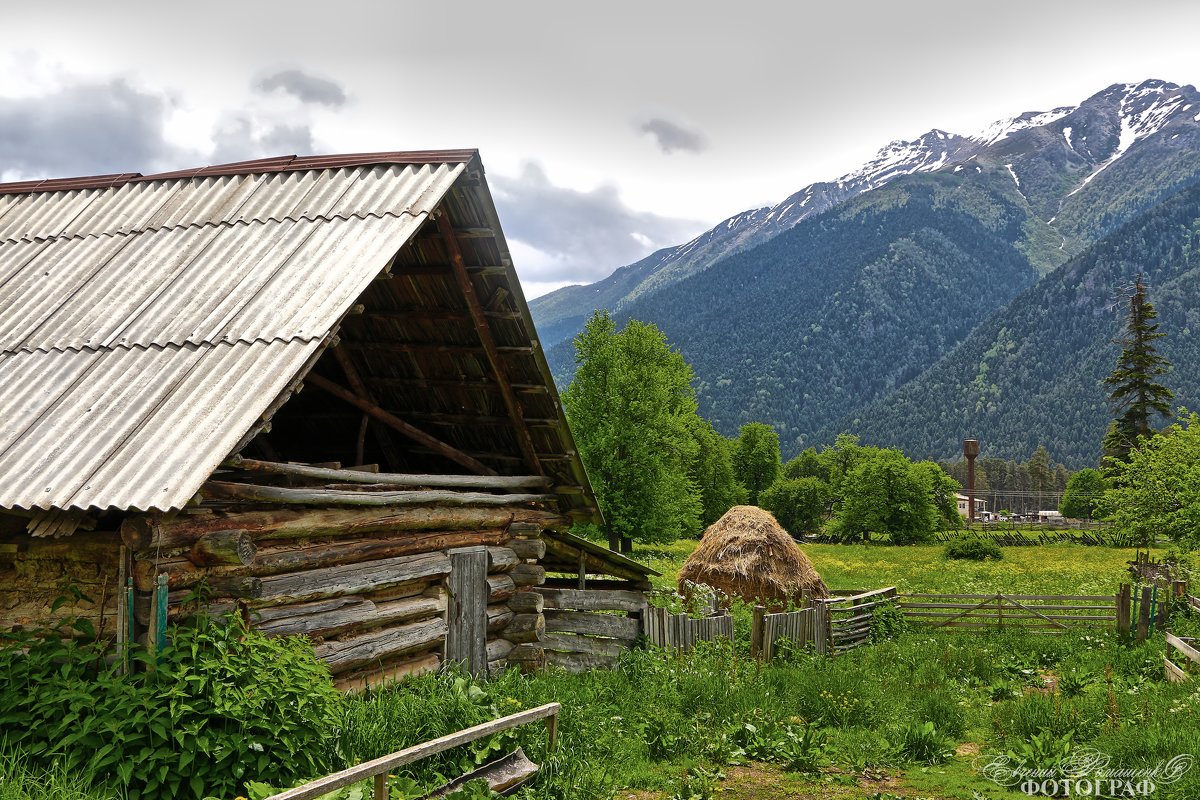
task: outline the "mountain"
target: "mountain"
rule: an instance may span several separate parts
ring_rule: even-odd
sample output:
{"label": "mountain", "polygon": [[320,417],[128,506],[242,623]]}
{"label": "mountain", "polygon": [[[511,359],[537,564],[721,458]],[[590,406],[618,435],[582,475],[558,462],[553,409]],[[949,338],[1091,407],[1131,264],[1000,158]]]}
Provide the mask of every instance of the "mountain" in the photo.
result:
{"label": "mountain", "polygon": [[660,250],[633,264],[618,269],[608,277],[589,285],[569,286],[530,301],[530,306],[543,346],[549,347],[575,336],[593,310],[602,308],[617,309],[623,304],[707,268],[725,256],[754,247],[805,220],[902,175],[938,169],[948,163],[956,163],[963,151],[979,149],[975,141],[934,129],[913,141],[896,141],[883,148],[872,161],[835,181],[810,184],[774,206],[749,210],[729,218],[685,244]]}
{"label": "mountain", "polygon": [[1030,288],[984,322],[961,345],[927,372],[893,393],[837,420],[824,431],[825,439],[842,431],[856,432],[872,444],[899,446],[907,452],[946,457],[959,453],[962,438],[977,437],[988,456],[1026,460],[1040,442],[1069,467],[1095,466],[1109,415],[1103,381],[1115,365],[1120,349],[1111,341],[1120,334],[1125,320],[1118,300],[1137,272],[1145,273],[1164,337],[1156,345],[1175,366],[1163,381],[1176,392],[1176,403],[1199,409],[1200,395],[1200,180],[1134,219]]}
{"label": "mountain", "polygon": [[[1039,218],[1053,222],[1059,234],[1029,244],[1035,264],[1046,271],[1080,250],[1113,225],[1166,196],[1180,173],[1189,174],[1192,153],[1179,160],[1180,147],[1169,139],[1183,130],[1194,130],[1200,98],[1194,89],[1153,80],[1137,84],[1116,84],[1076,106],[1023,114],[996,122],[975,136],[962,136],[935,129],[912,141],[893,141],[868,163],[835,181],[810,184],[774,206],[744,211],[679,247],[663,249],[588,286],[569,286],[531,301],[530,305],[544,348],[571,339],[594,309],[615,309],[705,269],[728,255],[753,248],[807,219],[905,176],[924,172],[1004,166]],[[1107,169],[1116,161],[1135,162],[1148,178],[1131,189]],[[1090,198],[1115,207],[1113,214],[1097,213]],[[1066,200],[1082,192],[1085,196],[1072,203]]]}
{"label": "mountain", "polygon": [[[970,138],[934,131],[914,143],[893,146],[852,179],[809,187],[773,208],[740,216],[690,243],[617,271],[607,280],[559,297],[555,332],[562,337],[547,353],[557,380],[567,383],[574,365],[570,337],[594,307],[612,307],[618,320],[634,318],[658,324],[695,367],[701,411],[728,435],[746,421],[766,421],[779,428],[785,452],[830,439],[840,425],[862,425],[863,432],[896,433],[890,428],[870,428],[859,410],[900,390],[965,342],[974,329],[1035,284],[1129,221],[1169,200],[1200,177],[1200,96],[1193,87],[1148,81],[1112,86],[1073,107],[1021,114]],[[922,401],[939,410],[958,399],[928,395]],[[711,264],[695,253],[724,252]],[[939,455],[917,448],[913,455]]]}

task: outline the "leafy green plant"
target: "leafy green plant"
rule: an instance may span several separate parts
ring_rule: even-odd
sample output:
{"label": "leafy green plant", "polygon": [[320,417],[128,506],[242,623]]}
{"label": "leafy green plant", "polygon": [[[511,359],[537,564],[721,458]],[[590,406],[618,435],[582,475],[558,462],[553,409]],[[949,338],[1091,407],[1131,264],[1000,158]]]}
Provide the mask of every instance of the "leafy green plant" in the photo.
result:
{"label": "leafy green plant", "polygon": [[1057,679],[1057,688],[1065,697],[1077,697],[1084,693],[1087,687],[1096,682],[1096,676],[1078,669],[1072,669],[1063,672]]}
{"label": "leafy green plant", "polygon": [[902,609],[893,601],[888,601],[876,606],[872,613],[870,623],[871,641],[876,643],[897,638],[910,628]]}
{"label": "leafy green plant", "polygon": [[826,733],[815,723],[809,722],[798,726],[792,725],[786,727],[777,741],[776,759],[788,772],[817,773],[825,760]]}
{"label": "leafy green plant", "polygon": [[712,770],[698,767],[685,773],[673,787],[668,800],[711,800],[718,789],[718,782],[724,779],[724,774],[717,770]]}
{"label": "leafy green plant", "polygon": [[1003,559],[1003,553],[999,545],[992,539],[968,538],[952,541],[946,546],[944,554],[947,559],[984,561],[985,560],[999,560]]}
{"label": "leafy green plant", "polygon": [[901,730],[897,747],[900,755],[909,760],[919,763],[931,765],[942,763],[950,758],[954,752],[953,743],[937,731],[934,723],[927,721],[910,723]]}
{"label": "leafy green plant", "polygon": [[333,725],[342,697],[333,687],[325,667],[314,659],[311,647],[304,639],[271,639],[245,628],[239,616],[233,615],[218,621],[199,615],[191,625],[174,627],[169,645],[153,657],[140,648],[131,648],[130,657],[144,668],[124,675],[104,661],[104,645],[61,639],[43,632],[8,637],[0,650],[0,738],[6,747],[19,749],[34,765],[105,777],[134,796],[202,797],[207,794],[234,795],[248,780],[282,784],[297,775],[313,775],[328,771],[335,732]]}
{"label": "leafy green plant", "polygon": [[1046,728],[1025,740],[1016,742],[1007,751],[1008,758],[1017,766],[1044,774],[1053,774],[1055,770],[1065,765],[1075,749],[1073,732],[1057,735]]}

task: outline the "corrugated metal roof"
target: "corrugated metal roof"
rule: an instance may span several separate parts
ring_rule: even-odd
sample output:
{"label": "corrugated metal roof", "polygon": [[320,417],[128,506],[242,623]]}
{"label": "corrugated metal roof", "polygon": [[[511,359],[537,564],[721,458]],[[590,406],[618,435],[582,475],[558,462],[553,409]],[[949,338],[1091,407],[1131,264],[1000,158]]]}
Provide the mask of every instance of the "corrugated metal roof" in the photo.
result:
{"label": "corrugated metal roof", "polygon": [[385,164],[365,156],[278,160],[203,170],[165,178],[124,177],[31,183],[25,194],[0,186],[0,507],[166,509],[182,506],[306,363],[338,320],[449,191],[474,153],[466,150],[457,164],[446,153],[417,164],[413,153]]}

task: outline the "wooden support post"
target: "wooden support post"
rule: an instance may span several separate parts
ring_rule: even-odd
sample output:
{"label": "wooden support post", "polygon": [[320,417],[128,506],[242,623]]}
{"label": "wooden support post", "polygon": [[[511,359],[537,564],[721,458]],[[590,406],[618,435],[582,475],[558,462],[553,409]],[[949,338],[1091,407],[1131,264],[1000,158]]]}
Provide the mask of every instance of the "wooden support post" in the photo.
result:
{"label": "wooden support post", "polygon": [[374,800],[388,800],[387,785],[387,780],[388,776],[386,771],[374,775]]}
{"label": "wooden support post", "polygon": [[580,550],[578,565],[578,590],[586,590],[586,573],[587,563],[585,551]]}
{"label": "wooden support post", "polygon": [[[346,348],[339,345],[333,348],[332,353],[342,369],[353,391],[361,398],[377,405],[376,401],[358,372]],[[376,426],[372,431],[386,460],[393,468],[401,463],[399,452],[386,430]],[[370,415],[364,412],[356,444],[356,463],[362,463],[364,459],[365,437],[367,431]]]}
{"label": "wooden support post", "polygon": [[485,546],[450,549],[451,572],[449,577],[450,595],[447,612],[447,626],[445,661],[460,661],[470,674],[477,677],[485,674],[487,663],[486,651],[488,586],[487,581],[487,550]]}
{"label": "wooden support post", "polygon": [[1131,588],[1130,584],[1122,583],[1116,597],[1116,621],[1118,634],[1124,636],[1129,636],[1131,629]]}
{"label": "wooden support post", "polygon": [[492,369],[494,379],[500,390],[507,411],[512,422],[515,436],[527,466],[535,474],[543,474],[531,436],[523,418],[523,411],[513,391],[506,368],[501,359],[488,322],[473,285],[447,213],[443,210],[437,216],[438,228],[450,258],[455,279],[465,300],[487,359]]}
{"label": "wooden support post", "polygon": [[766,611],[765,607],[756,604],[753,609],[750,649],[751,656],[755,658],[762,658],[763,653],[764,620]]}
{"label": "wooden support post", "polygon": [[546,722],[548,738],[548,752],[554,752],[557,744],[557,715],[553,715],[546,718]]}
{"label": "wooden support post", "polygon": [[1144,642],[1148,635],[1152,602],[1152,588],[1149,586],[1144,586],[1141,591],[1140,604],[1138,611],[1137,630],[1136,638],[1138,642]]}
{"label": "wooden support post", "polygon": [[402,420],[378,406],[335,383],[315,373],[310,373],[306,379],[311,384],[358,408],[382,423],[411,439],[422,444],[442,456],[478,474],[495,475],[495,471],[463,452]]}

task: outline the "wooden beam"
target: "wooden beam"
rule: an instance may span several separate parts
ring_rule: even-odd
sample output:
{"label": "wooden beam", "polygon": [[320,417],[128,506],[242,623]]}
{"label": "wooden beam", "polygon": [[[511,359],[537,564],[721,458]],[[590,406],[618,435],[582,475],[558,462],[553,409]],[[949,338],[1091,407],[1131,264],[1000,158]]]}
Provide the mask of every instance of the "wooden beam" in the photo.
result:
{"label": "wooden beam", "polygon": [[[415,353],[430,352],[439,352],[457,354],[476,354],[481,355],[485,353],[484,348],[477,345],[458,345],[427,342],[358,341],[348,341],[343,345],[354,350],[374,350]],[[495,350],[501,355],[531,355],[536,348],[529,346],[498,346]]]}
{"label": "wooden beam", "polygon": [[498,491],[550,487],[552,480],[543,476],[495,476],[412,474],[369,472],[341,469],[331,469],[309,465],[272,462],[235,457],[226,461],[222,466],[226,468],[344,483],[383,484],[397,487],[432,488],[471,488]]}
{"label": "wooden beam", "polygon": [[[378,377],[370,376],[366,380],[372,384],[381,386],[409,387],[422,389],[441,388],[495,391],[500,391],[499,387],[493,382],[489,380],[410,378]],[[510,384],[514,391],[531,394],[548,394],[548,388],[542,384],[515,383]]]}
{"label": "wooden beam", "polygon": [[[375,399],[363,381],[348,352],[342,346],[334,347],[332,353],[345,374],[352,389],[358,396],[371,403],[378,405]],[[382,428],[375,426],[371,430],[383,453],[385,459],[392,465],[399,465],[403,463],[396,445],[386,431]],[[363,460],[363,442],[367,420],[365,416],[360,427],[360,433],[356,449],[356,460]]]}
{"label": "wooden beam", "polygon": [[446,213],[440,213],[437,217],[437,223],[454,269],[454,275],[475,324],[476,330],[497,383],[501,387],[502,398],[512,421],[517,440],[527,467],[535,474],[543,474],[531,436],[523,418],[523,411],[511,387],[506,368],[502,361],[482,306],[477,296],[460,249],[455,238],[455,232]]}
{"label": "wooden beam", "polygon": [[331,489],[279,487],[209,481],[202,486],[205,497],[213,500],[276,503],[291,505],[350,506],[409,506],[414,505],[477,506],[515,506],[528,503],[547,503],[556,499],[556,495],[538,494],[497,494],[448,490],[355,491]]}
{"label": "wooden beam", "polygon": [[[409,322],[415,319],[427,319],[466,322],[474,322],[468,310],[461,309],[429,308],[413,307],[412,308],[387,311],[374,311],[365,313],[363,317],[367,319],[376,319],[390,321]],[[521,319],[521,313],[513,311],[484,311],[486,317],[496,319]]]}
{"label": "wooden beam", "polygon": [[[415,411],[407,413],[410,417],[425,419],[438,424],[467,425],[475,424],[490,425],[512,425],[517,424],[509,417],[447,413],[431,411]],[[561,422],[555,418],[525,418],[524,424],[531,427],[557,427]]]}
{"label": "wooden beam", "polygon": [[496,471],[456,448],[398,418],[370,401],[315,373],[310,373],[307,379],[309,383],[353,405],[389,427],[432,450],[436,453],[478,474],[485,475],[497,475]]}

